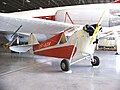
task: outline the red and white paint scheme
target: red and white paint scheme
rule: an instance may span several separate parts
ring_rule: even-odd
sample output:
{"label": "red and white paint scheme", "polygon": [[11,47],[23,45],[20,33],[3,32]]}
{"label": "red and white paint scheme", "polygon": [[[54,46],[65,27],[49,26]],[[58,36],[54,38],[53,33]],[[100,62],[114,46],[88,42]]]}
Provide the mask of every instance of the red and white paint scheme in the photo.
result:
{"label": "red and white paint scheme", "polygon": [[63,40],[64,33],[63,32],[59,34],[58,34],[51,38],[39,44],[33,46],[33,48],[34,54],[38,55],[51,57],[62,58],[70,59],[70,57],[74,47],[74,45],[70,44],[72,45],[63,45],[65,46],[61,45],[60,45],[62,38]]}
{"label": "red and white paint scheme", "polygon": [[117,0],[112,3],[120,3],[120,0]]}
{"label": "red and white paint scheme", "polygon": [[60,65],[62,70],[64,71],[68,71],[70,69],[70,65],[74,64],[75,63],[84,59],[90,58],[90,60],[92,64],[92,66],[98,66],[100,62],[98,57],[97,56],[93,56],[96,44],[97,44],[97,38],[96,38],[100,29],[101,29],[98,24],[93,24],[95,25],[85,25],[82,30],[81,27],[74,28],[74,32],[68,40],[67,39],[65,35],[66,32],[70,30],[69,29],[54,36],[40,43],[39,44],[33,34],[30,35],[29,43],[30,44],[26,45],[10,46],[10,50],[17,52],[26,52],[30,50],[31,49],[33,49],[34,54],[42,56],[58,58],[62,58],[64,60],[62,60]]}

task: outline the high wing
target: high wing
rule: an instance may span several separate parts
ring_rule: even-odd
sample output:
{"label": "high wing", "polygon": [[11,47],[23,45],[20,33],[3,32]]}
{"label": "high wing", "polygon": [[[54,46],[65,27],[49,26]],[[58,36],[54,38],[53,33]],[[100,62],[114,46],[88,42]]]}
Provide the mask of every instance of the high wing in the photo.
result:
{"label": "high wing", "polygon": [[70,28],[74,26],[75,25],[59,22],[53,21],[40,19],[32,18],[21,17],[13,15],[0,13],[0,31],[15,32],[18,28],[19,27],[22,25],[22,26],[18,32],[27,33],[32,33],[39,34],[37,33],[43,34],[47,34],[45,35],[50,34],[55,34],[59,32],[63,31]]}

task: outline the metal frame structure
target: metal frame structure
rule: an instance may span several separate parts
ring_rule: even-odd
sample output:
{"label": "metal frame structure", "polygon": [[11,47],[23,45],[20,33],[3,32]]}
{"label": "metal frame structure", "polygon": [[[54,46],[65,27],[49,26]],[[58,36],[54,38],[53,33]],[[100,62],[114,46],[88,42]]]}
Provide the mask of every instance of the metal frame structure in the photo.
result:
{"label": "metal frame structure", "polygon": [[77,5],[88,4],[103,3],[108,3],[113,1],[115,0],[0,0],[0,12],[5,13],[16,12],[30,10],[42,8],[46,8],[55,7],[64,6]]}

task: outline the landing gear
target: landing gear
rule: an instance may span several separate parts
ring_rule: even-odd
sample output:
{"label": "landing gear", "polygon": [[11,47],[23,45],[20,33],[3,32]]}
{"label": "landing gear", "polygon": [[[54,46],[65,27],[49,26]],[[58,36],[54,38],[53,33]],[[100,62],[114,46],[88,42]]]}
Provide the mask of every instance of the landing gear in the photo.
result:
{"label": "landing gear", "polygon": [[115,55],[119,55],[118,51],[117,53],[116,51]]}
{"label": "landing gear", "polygon": [[[68,61],[70,60],[63,59],[60,64],[60,66],[63,72],[64,71],[69,71],[70,70],[70,66],[80,61],[85,59],[89,59],[90,57],[91,56],[87,56],[85,57],[73,62]],[[98,66],[100,63],[100,61],[98,57],[96,56],[92,56],[91,61],[92,66]]]}
{"label": "landing gear", "polygon": [[62,71],[69,71],[70,69],[70,65],[68,60],[63,59],[61,62],[60,66],[61,66]]}
{"label": "landing gear", "polygon": [[92,66],[98,66],[100,63],[100,61],[98,57],[97,56],[93,56],[93,59],[95,60],[91,61]]}

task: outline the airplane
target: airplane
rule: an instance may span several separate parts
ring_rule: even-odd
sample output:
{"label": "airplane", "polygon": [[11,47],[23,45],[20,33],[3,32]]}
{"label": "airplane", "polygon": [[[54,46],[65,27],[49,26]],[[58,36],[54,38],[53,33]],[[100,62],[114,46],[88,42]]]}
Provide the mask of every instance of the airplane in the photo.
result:
{"label": "airplane", "polygon": [[[41,39],[43,39],[42,41],[46,40],[46,37],[46,36],[50,35],[52,35],[57,34],[57,33],[70,28],[74,26],[71,24],[70,24],[59,22],[46,20],[33,18],[20,17],[13,15],[6,14],[2,13],[0,13],[0,34],[3,34],[7,36],[7,34],[11,36],[8,36],[8,38],[12,39],[10,43],[10,44],[14,42],[14,40],[18,37],[19,39],[23,38],[23,40],[25,40],[24,36],[29,36],[30,34],[31,33],[38,34],[41,41]],[[47,35],[45,36],[43,35]]]}
{"label": "airplane", "polygon": [[31,33],[30,37],[29,38],[28,45],[22,45],[14,46],[10,46],[10,50],[17,52],[26,52],[32,49],[34,53],[34,54],[42,56],[58,58],[62,58],[63,59],[60,64],[62,71],[68,71],[70,70],[70,66],[82,60],[87,59],[91,61],[92,66],[98,66],[100,63],[100,61],[98,57],[97,56],[93,56],[96,45],[98,42],[98,41],[97,37],[102,28],[101,29],[100,23],[102,19],[101,17],[99,21],[97,24],[87,25],[89,24],[85,25],[81,30],[81,27],[78,27],[74,29],[74,32],[68,40],[67,39],[65,35],[65,33],[72,29],[68,29],[40,43],[39,44],[35,36]]}
{"label": "airplane", "polygon": [[[109,27],[113,26],[118,25],[120,24],[120,16],[119,18],[120,12],[120,0],[117,0],[117,1],[110,3],[95,4],[79,5],[71,6],[59,7],[43,9],[34,10],[18,12],[10,13],[10,15],[15,15],[23,17],[37,18],[56,21],[63,22],[65,22],[65,18],[66,19],[66,23],[71,23],[71,21],[66,16],[67,12],[68,13],[70,17],[71,17],[75,24],[83,25],[87,23],[90,24],[91,24],[91,20],[94,23],[96,23],[99,18],[99,14],[100,16],[104,10],[105,11],[106,9],[106,14],[105,14],[103,22],[102,23],[101,22],[102,26]],[[116,20],[117,18],[117,22]]]}
{"label": "airplane", "polygon": [[[100,35],[99,34],[99,38],[109,37],[113,37],[113,38],[115,41],[115,45],[117,50],[115,54],[115,55],[119,55],[120,53],[120,29],[119,31],[120,26],[119,24],[119,26],[107,27],[102,27],[102,31]],[[107,28],[107,32],[106,30]]]}
{"label": "airplane", "polygon": [[[55,7],[55,8],[48,8],[48,9],[30,10],[30,11],[14,12],[14,13],[8,13],[8,16],[2,14],[0,14],[0,20],[2,20],[0,22],[2,26],[0,27],[0,31],[2,31],[2,35],[4,34],[4,36],[7,38],[8,41],[9,41],[9,45],[12,45],[14,41],[15,42],[16,39],[18,45],[20,42],[27,43],[28,42],[28,38],[30,33],[34,33],[40,43],[45,40],[48,39],[50,36],[46,35],[46,32],[48,33],[51,34],[52,31],[52,34],[54,34],[66,29],[67,28],[73,27],[73,25],[71,24],[71,20],[69,19],[72,18],[73,21],[74,21],[74,24],[78,24],[78,25],[85,25],[87,23],[87,24],[91,24],[91,22],[93,22],[93,24],[96,23],[99,18],[98,16],[105,10],[107,11],[106,14],[105,14],[103,22],[101,23],[102,24],[102,26],[106,26],[109,27],[109,26],[119,25],[120,24],[120,17],[119,16],[120,14],[119,13],[120,13],[119,7],[120,8],[119,2],[120,0],[111,3],[106,3],[106,4],[88,4],[88,5],[76,5],[76,6]],[[57,29],[55,28],[54,29],[57,31],[55,31],[51,29],[50,30],[47,30],[46,26],[47,27],[46,24],[45,24],[46,22],[48,23],[47,25],[49,26],[52,26],[52,25],[48,25],[49,23],[51,24],[49,21],[47,22],[47,20],[53,20],[53,21],[58,21],[55,23],[64,22],[65,23],[66,22],[67,24],[70,23],[70,27],[66,27],[59,30],[56,30],[60,28],[58,26]],[[39,24],[39,26],[37,27],[37,24],[33,22],[36,22],[37,19],[40,18]],[[7,19],[3,19],[7,17],[8,18],[9,17],[9,19],[12,18],[12,20],[10,20],[9,22],[4,21]],[[28,26],[26,25],[27,23],[29,24],[28,22],[31,22],[32,23],[32,25],[29,25],[29,27],[25,27]],[[66,14],[68,13],[69,16],[70,16],[70,18],[67,18]],[[35,30],[34,29],[37,29],[36,31],[41,31],[37,33],[36,32],[34,32]],[[33,19],[31,20],[31,18],[37,18],[33,20]],[[29,30],[28,29],[31,29],[30,31],[32,31],[32,32],[29,32]],[[36,25],[33,25],[33,23],[36,24]],[[41,19],[45,19],[45,20],[41,20]],[[7,27],[6,27],[6,23],[7,23]],[[16,33],[20,32],[19,34]],[[23,33],[21,33],[23,31],[24,31]],[[18,19],[18,17],[20,18]],[[27,19],[27,21],[25,21]],[[21,23],[20,25],[19,23]],[[38,30],[38,28],[40,29]],[[16,32],[15,34],[14,32]],[[26,25],[26,26],[23,25]],[[16,30],[19,29],[19,30]],[[46,32],[43,31],[46,31]],[[33,27],[32,26],[33,25]]]}

